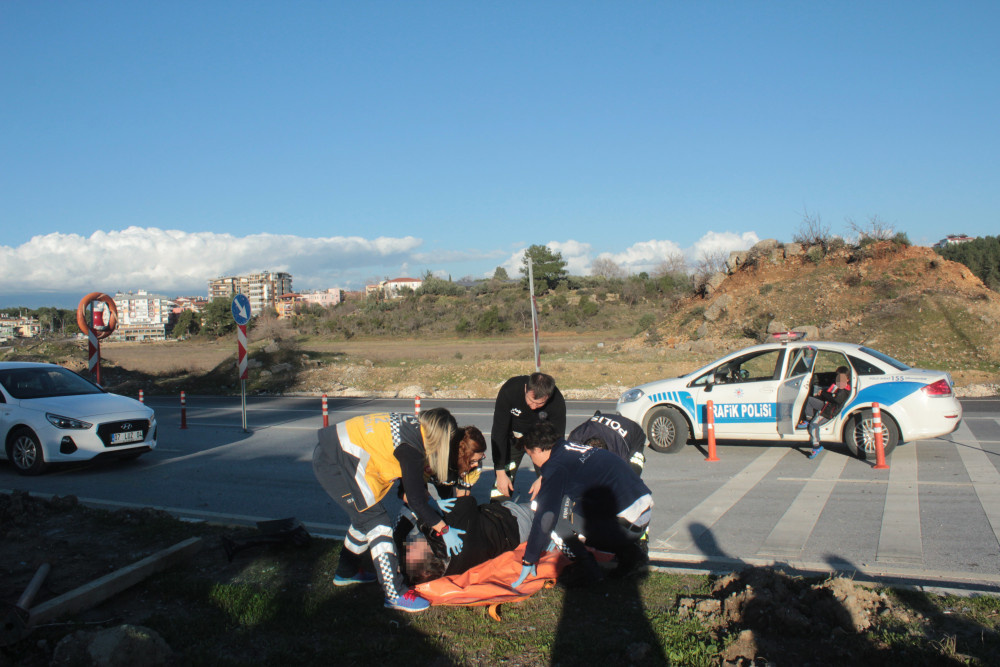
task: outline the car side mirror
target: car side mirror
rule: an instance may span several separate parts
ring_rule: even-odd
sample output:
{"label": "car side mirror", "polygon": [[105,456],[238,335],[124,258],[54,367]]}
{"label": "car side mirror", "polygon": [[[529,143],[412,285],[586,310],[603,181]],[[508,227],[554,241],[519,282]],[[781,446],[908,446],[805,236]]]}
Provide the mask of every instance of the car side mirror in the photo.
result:
{"label": "car side mirror", "polygon": [[715,378],[714,374],[712,374],[707,376],[705,386],[705,392],[711,392],[713,387],[715,383]]}

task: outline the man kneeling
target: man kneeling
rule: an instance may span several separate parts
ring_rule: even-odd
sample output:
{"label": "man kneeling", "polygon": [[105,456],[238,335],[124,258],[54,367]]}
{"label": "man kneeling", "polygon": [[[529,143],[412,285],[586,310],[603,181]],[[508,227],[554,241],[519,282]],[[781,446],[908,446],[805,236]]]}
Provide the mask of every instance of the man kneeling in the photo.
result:
{"label": "man kneeling", "polygon": [[516,589],[531,574],[560,519],[573,521],[573,532],[565,545],[590,579],[600,579],[602,574],[592,555],[583,545],[614,554],[619,562],[614,575],[625,576],[648,560],[638,542],[650,521],[653,502],[650,490],[623,459],[609,451],[564,441],[550,424],[543,422],[531,427],[520,442],[536,467],[541,470],[541,488],[536,498],[537,508],[529,534],[523,559],[521,575],[511,586]]}

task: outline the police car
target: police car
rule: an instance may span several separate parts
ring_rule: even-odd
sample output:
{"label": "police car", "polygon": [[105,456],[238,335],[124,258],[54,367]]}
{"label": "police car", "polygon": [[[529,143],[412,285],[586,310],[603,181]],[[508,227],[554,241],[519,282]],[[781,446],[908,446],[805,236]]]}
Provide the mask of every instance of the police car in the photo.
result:
{"label": "police car", "polygon": [[643,425],[652,450],[669,453],[679,451],[689,439],[706,439],[706,403],[713,402],[715,439],[775,440],[793,443],[809,441],[808,431],[799,427],[807,397],[834,384],[837,368],[846,367],[850,376],[850,395],[840,412],[820,428],[821,441],[843,441],[853,454],[867,459],[876,456],[872,405],[880,405],[884,451],[887,455],[901,442],[938,437],[955,431],[962,417],[962,408],[955,395],[949,372],[917,369],[863,345],[835,342],[808,342],[800,332],[775,334],[770,342],[737,351],[682,377],[648,383],[626,391],[618,401],[617,412]]}

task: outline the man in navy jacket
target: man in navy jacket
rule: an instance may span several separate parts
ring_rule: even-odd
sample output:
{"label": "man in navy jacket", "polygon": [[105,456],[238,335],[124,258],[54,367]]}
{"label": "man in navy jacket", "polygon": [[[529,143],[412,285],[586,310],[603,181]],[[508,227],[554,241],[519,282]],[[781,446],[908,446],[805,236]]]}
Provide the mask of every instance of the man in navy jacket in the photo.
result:
{"label": "man in navy jacket", "polygon": [[565,441],[552,425],[543,422],[529,428],[522,439],[524,450],[541,472],[542,484],[536,499],[537,505],[523,558],[521,575],[511,586],[516,589],[535,568],[536,563],[552,538],[552,533],[561,518],[572,522],[572,534],[564,541],[567,549],[599,579],[600,574],[592,555],[582,544],[615,554],[619,563],[618,574],[627,574],[646,559],[638,544],[650,521],[653,502],[650,490],[622,458],[608,451]]}

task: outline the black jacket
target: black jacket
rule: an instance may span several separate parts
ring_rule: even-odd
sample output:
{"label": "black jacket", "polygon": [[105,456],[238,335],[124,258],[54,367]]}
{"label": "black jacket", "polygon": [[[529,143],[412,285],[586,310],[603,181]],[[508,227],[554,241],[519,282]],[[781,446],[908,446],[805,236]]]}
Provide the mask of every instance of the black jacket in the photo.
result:
{"label": "black jacket", "polygon": [[498,393],[495,405],[494,417],[491,434],[491,445],[494,469],[503,470],[514,457],[511,450],[514,440],[531,426],[542,421],[550,421],[561,438],[565,434],[566,424],[566,402],[557,386],[548,402],[538,410],[531,410],[526,403],[524,395],[529,376],[515,376],[504,383]]}

